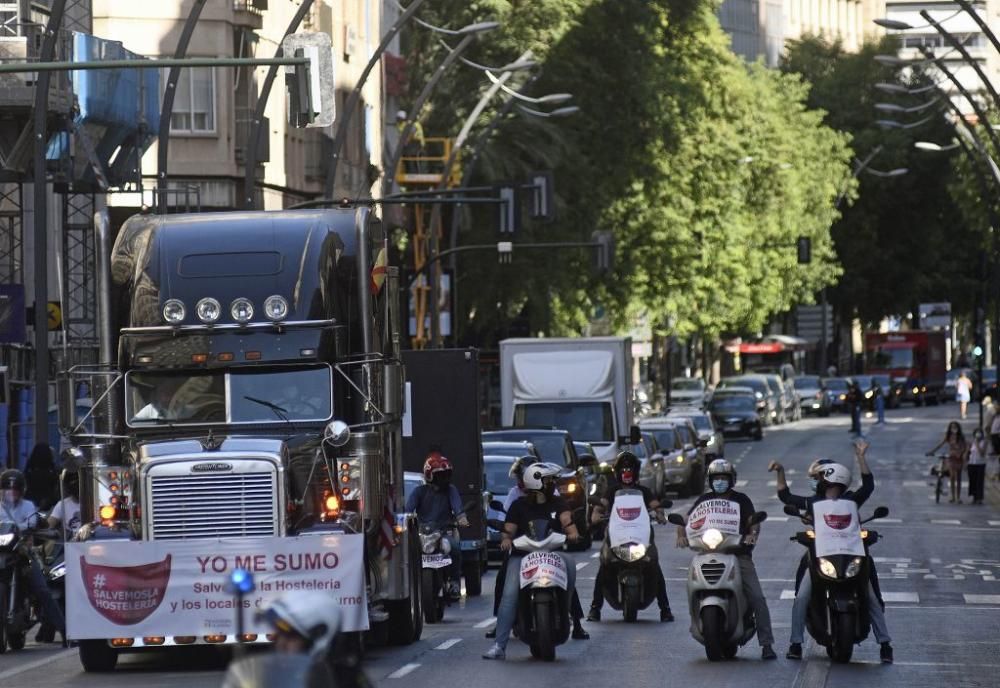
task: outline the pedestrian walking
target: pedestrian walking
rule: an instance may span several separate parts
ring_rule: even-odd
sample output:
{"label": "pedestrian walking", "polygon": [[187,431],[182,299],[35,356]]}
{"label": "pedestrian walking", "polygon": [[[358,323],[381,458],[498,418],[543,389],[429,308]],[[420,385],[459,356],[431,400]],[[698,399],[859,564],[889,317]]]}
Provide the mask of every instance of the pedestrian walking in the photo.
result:
{"label": "pedestrian walking", "polygon": [[938,449],[947,446],[947,459],[950,483],[950,503],[963,503],[960,497],[961,489],[962,474],[969,451],[969,444],[965,438],[960,424],[956,421],[952,421],[948,425],[944,439],[927,454],[933,456]]}
{"label": "pedestrian walking", "polygon": [[965,370],[962,370],[956,381],[956,398],[959,403],[961,420],[966,420],[968,405],[971,399],[972,381],[967,375]]}
{"label": "pedestrian walking", "polygon": [[863,394],[860,387],[856,381],[852,381],[849,386],[847,397],[847,401],[851,417],[851,426],[849,432],[859,435],[861,434],[861,409]]}
{"label": "pedestrian walking", "polygon": [[967,468],[969,480],[969,494],[974,505],[983,505],[986,459],[988,444],[981,428],[977,428],[973,431],[972,442],[970,448]]}
{"label": "pedestrian walking", "polygon": [[877,424],[885,424],[885,395],[884,391],[879,383],[876,380],[873,384],[874,386],[875,406],[877,417]]}

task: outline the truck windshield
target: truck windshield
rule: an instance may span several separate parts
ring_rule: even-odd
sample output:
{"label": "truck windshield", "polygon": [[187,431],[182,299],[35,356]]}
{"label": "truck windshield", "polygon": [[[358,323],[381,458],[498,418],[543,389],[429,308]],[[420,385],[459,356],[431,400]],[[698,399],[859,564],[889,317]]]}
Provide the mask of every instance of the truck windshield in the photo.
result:
{"label": "truck windshield", "polygon": [[543,403],[518,405],[515,410],[515,425],[552,427],[567,430],[575,440],[587,442],[615,442],[614,425],[611,404],[603,402],[565,403]]}
{"label": "truck windshield", "polygon": [[912,348],[882,348],[880,347],[867,352],[867,367],[870,369],[908,369],[914,367],[913,363],[914,359]]}
{"label": "truck windshield", "polygon": [[228,371],[130,372],[125,376],[126,410],[131,426],[162,424],[260,423],[283,423],[289,421],[326,421],[332,416],[332,374],[328,365],[305,368],[252,369]]}

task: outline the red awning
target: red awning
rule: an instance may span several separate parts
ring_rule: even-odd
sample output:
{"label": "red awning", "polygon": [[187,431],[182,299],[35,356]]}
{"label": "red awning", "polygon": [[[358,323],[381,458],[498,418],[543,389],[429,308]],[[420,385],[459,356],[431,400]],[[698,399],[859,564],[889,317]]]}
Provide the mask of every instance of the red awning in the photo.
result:
{"label": "red awning", "polygon": [[740,353],[745,354],[760,354],[779,353],[785,350],[785,346],[781,343],[777,342],[745,342],[740,344],[739,349]]}
{"label": "red awning", "polygon": [[876,343],[875,348],[888,350],[907,349],[911,349],[915,347],[917,343],[913,341],[899,341],[895,342],[880,342]]}

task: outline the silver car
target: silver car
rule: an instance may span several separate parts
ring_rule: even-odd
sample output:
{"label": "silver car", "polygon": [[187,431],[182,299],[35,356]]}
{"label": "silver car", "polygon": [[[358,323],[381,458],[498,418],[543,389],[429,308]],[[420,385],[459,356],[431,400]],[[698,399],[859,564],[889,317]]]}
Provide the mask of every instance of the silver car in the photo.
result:
{"label": "silver car", "polygon": [[710,413],[701,409],[687,408],[672,408],[667,415],[669,417],[682,416],[690,419],[693,423],[700,439],[705,443],[705,460],[709,462],[724,457],[724,437],[721,429],[715,427]]}
{"label": "silver car", "polygon": [[642,431],[651,433],[655,438],[662,454],[666,489],[677,491],[682,497],[701,492],[704,466],[701,459],[696,430],[688,418],[659,416],[640,421],[639,426]]}
{"label": "silver car", "polygon": [[670,403],[670,407],[679,406],[702,408],[706,402],[707,388],[704,380],[700,378],[691,378],[683,377],[671,379]]}

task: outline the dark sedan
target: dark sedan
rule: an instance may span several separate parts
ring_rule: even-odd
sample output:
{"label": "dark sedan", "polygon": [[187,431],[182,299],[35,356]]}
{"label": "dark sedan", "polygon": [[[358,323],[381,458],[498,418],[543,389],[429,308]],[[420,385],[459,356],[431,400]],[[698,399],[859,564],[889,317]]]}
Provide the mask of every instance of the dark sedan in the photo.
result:
{"label": "dark sedan", "polygon": [[851,380],[848,378],[839,377],[835,378],[827,378],[823,379],[823,385],[826,389],[831,401],[831,408],[836,411],[848,411],[847,397]]}
{"label": "dark sedan", "polygon": [[[490,501],[504,502],[511,488],[516,485],[515,480],[508,475],[512,464],[515,459],[509,456],[495,455],[485,455],[484,459],[485,487],[490,496]],[[502,558],[500,547],[500,531],[487,527],[487,550],[489,559],[497,559]],[[486,519],[504,520],[506,515],[500,511],[489,508]]]}
{"label": "dark sedan", "polygon": [[708,409],[712,416],[717,428],[720,428],[726,437],[747,437],[758,441],[763,438],[763,432],[761,420],[757,410],[757,405],[754,396],[750,394],[721,394],[717,392],[709,404]]}

